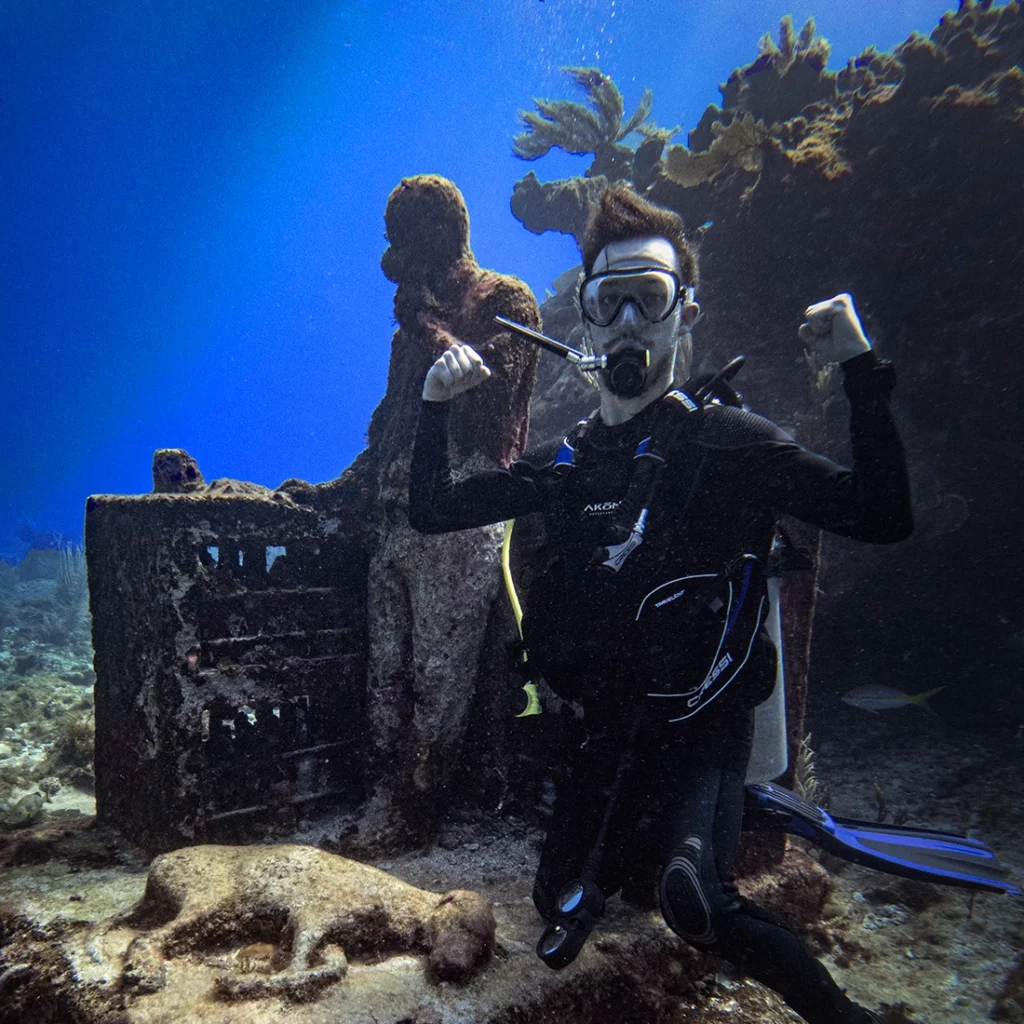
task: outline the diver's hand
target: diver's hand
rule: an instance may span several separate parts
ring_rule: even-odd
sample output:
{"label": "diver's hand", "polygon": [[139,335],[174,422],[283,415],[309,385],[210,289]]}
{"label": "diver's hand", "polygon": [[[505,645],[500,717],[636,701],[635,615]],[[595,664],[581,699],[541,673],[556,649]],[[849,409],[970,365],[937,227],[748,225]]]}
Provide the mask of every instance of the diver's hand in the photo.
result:
{"label": "diver's hand", "polygon": [[432,365],[425,378],[422,396],[425,401],[438,402],[445,402],[481,384],[490,376],[491,372],[477,352],[469,345],[455,342]]}
{"label": "diver's hand", "polygon": [[809,306],[804,313],[806,319],[798,331],[800,338],[822,362],[844,362],[872,349],[865,335],[854,306],[853,297],[846,292],[829,299]]}

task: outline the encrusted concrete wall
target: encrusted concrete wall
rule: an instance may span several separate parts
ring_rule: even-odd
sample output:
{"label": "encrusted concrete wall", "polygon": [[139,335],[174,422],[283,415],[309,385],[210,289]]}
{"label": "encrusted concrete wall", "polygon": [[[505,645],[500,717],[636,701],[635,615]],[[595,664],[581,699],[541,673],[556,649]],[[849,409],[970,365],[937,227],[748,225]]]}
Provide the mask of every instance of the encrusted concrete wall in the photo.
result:
{"label": "encrusted concrete wall", "polygon": [[290,826],[328,802],[356,802],[363,794],[366,557],[338,523],[294,504],[287,496],[251,488],[251,493],[208,492],[135,496],[93,496],[87,504],[86,530],[96,675],[96,769],[98,817],[151,849],[165,849],[218,838],[259,834],[275,824]]}

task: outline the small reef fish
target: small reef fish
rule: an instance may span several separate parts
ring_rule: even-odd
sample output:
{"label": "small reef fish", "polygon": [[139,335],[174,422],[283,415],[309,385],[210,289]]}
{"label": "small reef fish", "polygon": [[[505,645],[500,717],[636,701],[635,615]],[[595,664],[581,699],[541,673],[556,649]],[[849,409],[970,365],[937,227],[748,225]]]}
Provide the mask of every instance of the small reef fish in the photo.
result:
{"label": "small reef fish", "polygon": [[25,827],[33,823],[41,816],[45,797],[42,793],[36,792],[24,796],[0,815],[0,823],[10,828],[20,828]]}
{"label": "small reef fish", "polygon": [[928,710],[927,701],[946,687],[942,686],[925,692],[913,695],[908,694],[896,688],[877,684],[872,684],[854,688],[841,698],[844,703],[865,710],[875,712],[900,708],[915,704]]}

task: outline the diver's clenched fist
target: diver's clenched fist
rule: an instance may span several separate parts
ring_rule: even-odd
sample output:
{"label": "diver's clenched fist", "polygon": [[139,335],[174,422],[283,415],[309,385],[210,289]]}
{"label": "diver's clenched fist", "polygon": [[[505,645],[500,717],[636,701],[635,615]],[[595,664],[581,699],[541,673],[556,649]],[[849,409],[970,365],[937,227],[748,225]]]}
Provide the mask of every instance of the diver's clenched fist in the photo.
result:
{"label": "diver's clenched fist", "polygon": [[854,306],[853,297],[846,292],[810,306],[804,311],[805,321],[798,330],[801,340],[824,362],[843,362],[869,351],[871,346],[865,335]]}
{"label": "diver's clenched fist", "polygon": [[425,401],[444,402],[479,385],[490,376],[491,372],[477,352],[469,345],[456,342],[449,347],[432,365],[425,378],[422,396]]}

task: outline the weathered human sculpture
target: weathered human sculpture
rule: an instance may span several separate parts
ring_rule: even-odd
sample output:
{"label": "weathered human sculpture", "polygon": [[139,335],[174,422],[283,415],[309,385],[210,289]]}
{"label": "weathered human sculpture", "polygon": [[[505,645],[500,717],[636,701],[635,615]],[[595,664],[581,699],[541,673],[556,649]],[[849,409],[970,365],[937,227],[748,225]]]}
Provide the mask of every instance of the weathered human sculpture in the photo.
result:
{"label": "weathered human sculpture", "polygon": [[152,470],[154,485],[154,493],[189,493],[204,490],[206,483],[195,459],[184,449],[159,449],[154,454]]}
{"label": "weathered human sculpture", "polygon": [[458,537],[434,537],[425,543],[408,524],[408,474],[422,379],[432,362],[458,338],[467,339],[483,353],[495,377],[487,393],[471,396],[452,420],[453,464],[457,472],[468,472],[496,462],[506,465],[522,453],[527,431],[529,398],[535,377],[537,351],[496,327],[495,314],[540,328],[537,302],[523,281],[480,268],[469,246],[469,219],[464,200],[454,183],[430,174],[404,179],[389,196],[385,217],[389,246],[382,259],[383,272],[397,285],[394,306],[398,329],[393,339],[387,392],[371,420],[365,461],[354,468],[370,485],[370,560],[368,580],[370,771],[374,792],[361,821],[357,843],[363,849],[413,845],[427,836],[444,811],[447,786],[464,738],[469,708],[476,688],[486,623],[500,586],[500,527],[484,527]]}

